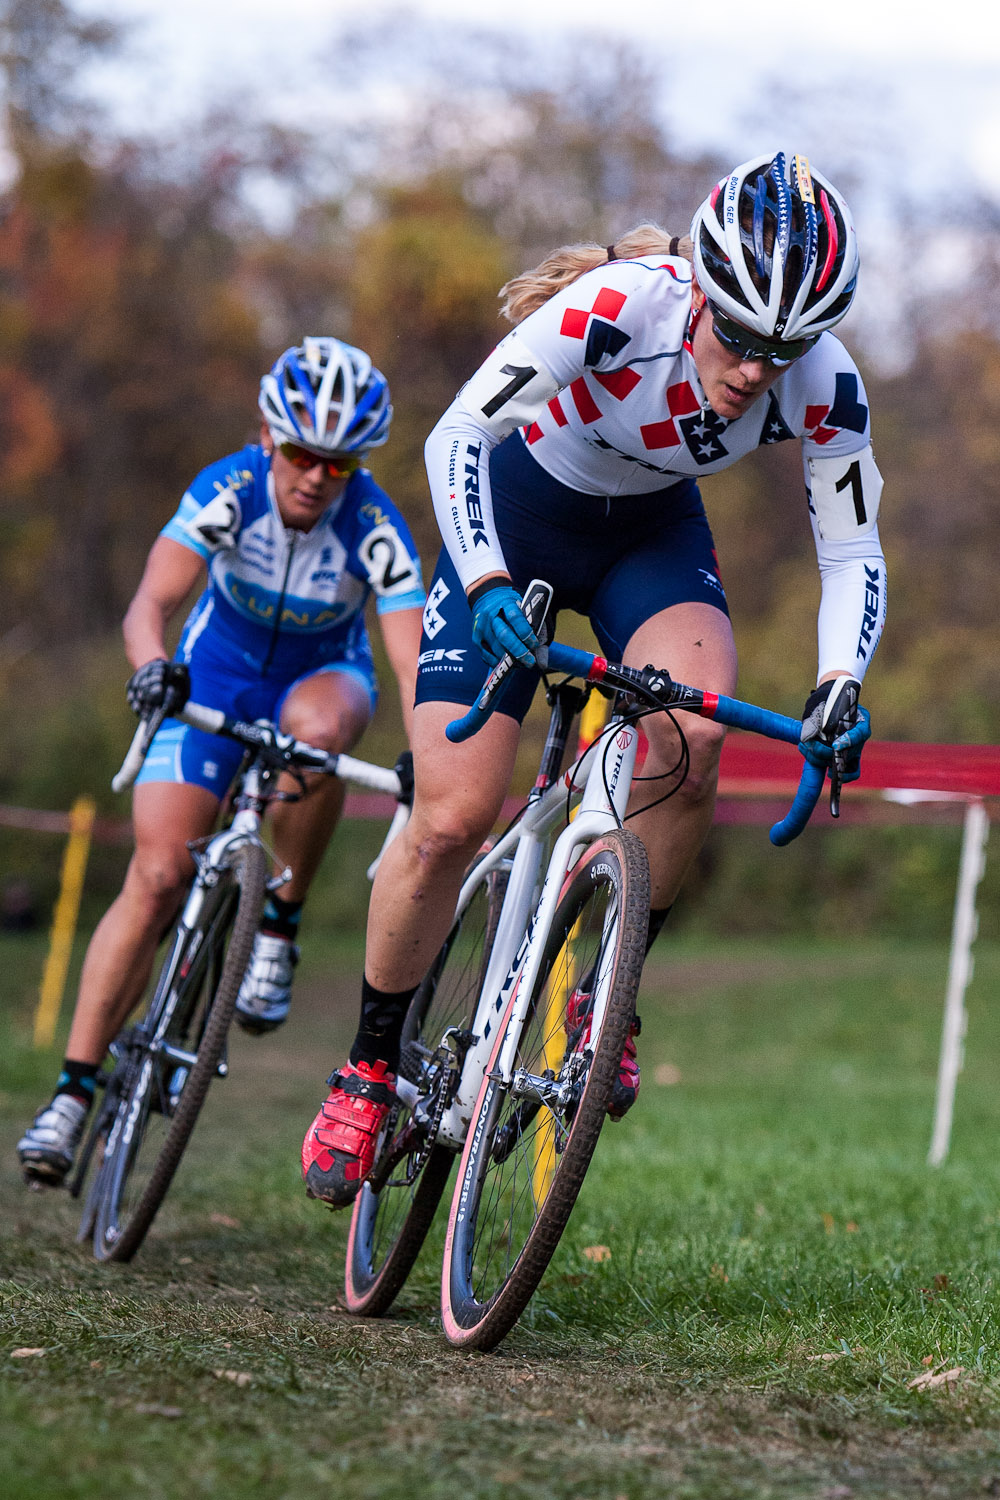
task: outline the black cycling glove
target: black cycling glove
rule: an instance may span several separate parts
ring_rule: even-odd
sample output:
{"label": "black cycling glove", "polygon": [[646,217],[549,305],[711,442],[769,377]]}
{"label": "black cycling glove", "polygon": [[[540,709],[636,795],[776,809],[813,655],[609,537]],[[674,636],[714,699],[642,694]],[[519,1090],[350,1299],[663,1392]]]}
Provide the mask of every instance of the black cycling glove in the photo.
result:
{"label": "black cycling glove", "polygon": [[855,678],[845,675],[821,684],[808,696],[803,712],[800,748],[807,758],[819,765],[828,765],[835,760],[840,781],[849,782],[859,778],[861,750],[870,733],[868,714],[859,704],[860,682]]}
{"label": "black cycling glove", "polygon": [[144,664],[133,673],[126,686],[126,692],[129,704],[138,717],[142,717],[157,709],[163,708],[169,713],[175,713],[182,709],[190,696],[190,674],[186,664],[158,658]]}

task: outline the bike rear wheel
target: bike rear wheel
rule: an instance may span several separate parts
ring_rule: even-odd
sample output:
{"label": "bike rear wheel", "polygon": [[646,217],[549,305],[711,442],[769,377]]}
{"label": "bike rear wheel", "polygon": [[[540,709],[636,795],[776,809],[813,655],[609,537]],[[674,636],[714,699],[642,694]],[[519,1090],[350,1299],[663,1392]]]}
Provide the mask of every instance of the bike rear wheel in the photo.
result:
{"label": "bike rear wheel", "polygon": [[[251,953],[260,918],[267,875],[267,858],[260,844],[249,843],[237,849],[232,866],[205,904],[194,927],[179,926],[144,1021],[117,1039],[118,1060],[107,1091],[109,1106],[102,1112],[103,1157],[85,1207],[80,1238],[92,1232],[95,1256],[100,1260],[128,1261],[141,1245],[171,1183],[214,1077],[218,1074],[239,987]],[[177,1049],[193,1059],[189,1064],[168,1055],[166,1048]]]}
{"label": "bike rear wheel", "polygon": [[[454,1345],[486,1350],[495,1346],[511,1329],[535,1291],[570,1216],[607,1113],[632,1019],[645,951],[649,904],[648,862],[641,841],[629,831],[612,831],[592,844],[567,877],[550,929],[544,938],[542,962],[517,1039],[509,1084],[497,1073],[509,1021],[500,1029],[471,1121],[449,1216],[442,1281],[442,1312],[445,1334]],[[577,997],[584,992],[592,997],[591,1010]]]}
{"label": "bike rear wheel", "polygon": [[353,1208],[346,1261],[345,1296],[348,1309],[359,1315],[380,1316],[389,1308],[407,1278],[427,1234],[450,1172],[455,1152],[427,1140],[434,1127],[435,1108],[455,1078],[442,1040],[450,1028],[461,1032],[471,1024],[485,977],[507,881],[507,870],[498,868],[483,875],[411,1002],[404,1027],[399,1074],[421,1091],[415,1113],[399,1101],[371,1177],[363,1186]]}

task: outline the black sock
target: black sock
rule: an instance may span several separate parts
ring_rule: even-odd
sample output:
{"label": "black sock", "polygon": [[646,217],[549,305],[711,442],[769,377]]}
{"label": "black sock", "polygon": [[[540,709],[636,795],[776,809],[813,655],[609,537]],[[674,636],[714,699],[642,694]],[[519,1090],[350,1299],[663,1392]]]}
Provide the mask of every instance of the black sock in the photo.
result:
{"label": "black sock", "polygon": [[384,992],[372,987],[365,976],[362,985],[361,1016],[358,1031],[349,1055],[350,1064],[385,1062],[393,1073],[398,1067],[402,1028],[406,1013],[417,986],[398,992]]}
{"label": "black sock", "polygon": [[291,940],[297,937],[303,901],[289,902],[272,893],[267,898],[260,926],[261,932]]}
{"label": "black sock", "polygon": [[99,1070],[99,1065],[65,1058],[54,1095],[65,1094],[81,1101],[89,1108],[93,1101],[96,1090],[96,1076]]}
{"label": "black sock", "polygon": [[655,942],[670,913],[673,903],[665,908],[650,910],[645,952],[646,956]]}

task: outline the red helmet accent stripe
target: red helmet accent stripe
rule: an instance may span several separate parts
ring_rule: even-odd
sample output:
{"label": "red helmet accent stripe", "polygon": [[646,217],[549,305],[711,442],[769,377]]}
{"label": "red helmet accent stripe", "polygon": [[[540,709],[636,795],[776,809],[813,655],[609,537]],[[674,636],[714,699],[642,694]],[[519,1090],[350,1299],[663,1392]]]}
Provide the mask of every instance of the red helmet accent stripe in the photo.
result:
{"label": "red helmet accent stripe", "polygon": [[820,274],[815,284],[816,292],[821,292],[829,277],[839,249],[839,241],[837,231],[836,219],[825,190],[820,189],[820,203],[825,221],[828,229],[828,244],[826,258]]}

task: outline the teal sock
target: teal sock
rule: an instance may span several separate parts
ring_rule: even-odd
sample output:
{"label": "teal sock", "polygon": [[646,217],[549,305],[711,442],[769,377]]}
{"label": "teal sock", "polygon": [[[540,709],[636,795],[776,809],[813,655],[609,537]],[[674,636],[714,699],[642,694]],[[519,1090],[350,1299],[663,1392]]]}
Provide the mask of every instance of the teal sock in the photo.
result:
{"label": "teal sock", "polygon": [[93,1101],[96,1090],[96,1078],[100,1065],[66,1058],[56,1086],[55,1095],[64,1094],[82,1101],[89,1108]]}
{"label": "teal sock", "polygon": [[270,894],[266,901],[260,927],[261,932],[291,940],[297,937],[303,902],[288,902],[274,894]]}

